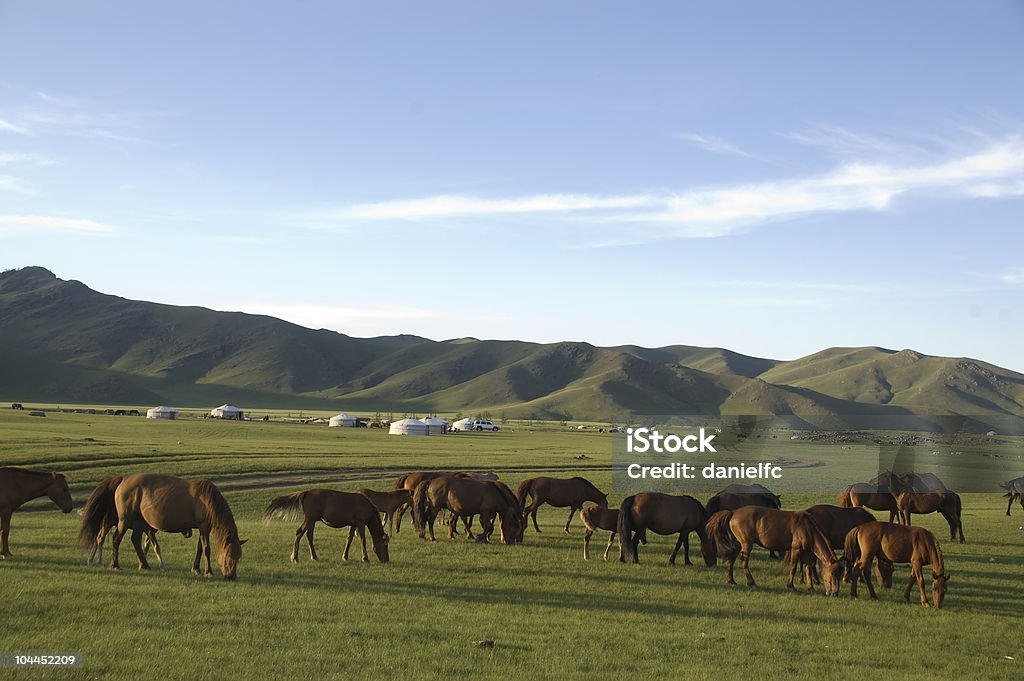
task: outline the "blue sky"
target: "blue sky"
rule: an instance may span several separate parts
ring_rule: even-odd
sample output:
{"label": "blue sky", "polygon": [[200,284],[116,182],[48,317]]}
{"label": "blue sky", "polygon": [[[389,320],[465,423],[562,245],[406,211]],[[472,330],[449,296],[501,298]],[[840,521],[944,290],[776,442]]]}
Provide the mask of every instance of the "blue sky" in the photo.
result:
{"label": "blue sky", "polygon": [[1020,297],[1024,288],[1024,3],[993,2],[739,3],[427,3],[246,2],[80,3],[0,1],[0,269],[38,264],[102,291],[132,298],[264,313],[357,336],[415,332],[436,339],[461,337],[717,346],[786,360],[835,345],[874,345],[980,358],[1024,372]]}

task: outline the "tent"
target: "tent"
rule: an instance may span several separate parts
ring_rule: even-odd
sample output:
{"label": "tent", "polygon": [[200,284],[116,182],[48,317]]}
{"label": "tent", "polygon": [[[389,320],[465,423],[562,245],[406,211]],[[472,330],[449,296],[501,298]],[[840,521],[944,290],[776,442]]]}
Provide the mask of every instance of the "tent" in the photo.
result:
{"label": "tent", "polygon": [[333,417],[329,421],[329,427],[356,427],[358,419],[354,416],[347,413],[340,413]]}
{"label": "tent", "polygon": [[146,417],[150,419],[177,419],[178,415],[178,411],[172,407],[162,406],[148,409],[147,412]]}
{"label": "tent", "polygon": [[471,418],[464,418],[454,422],[451,426],[451,430],[456,431],[470,431],[474,429],[475,425],[475,419]]}
{"label": "tent", "polygon": [[229,404],[225,404],[210,411],[210,416],[214,418],[240,420],[244,417],[244,411],[235,406]]}
{"label": "tent", "polygon": [[404,419],[390,423],[389,434],[394,435],[428,435],[427,425],[420,420],[412,419]]}
{"label": "tent", "polygon": [[439,434],[443,434],[447,433],[448,427],[448,423],[446,420],[436,417],[426,417],[420,420],[427,426],[427,435]]}

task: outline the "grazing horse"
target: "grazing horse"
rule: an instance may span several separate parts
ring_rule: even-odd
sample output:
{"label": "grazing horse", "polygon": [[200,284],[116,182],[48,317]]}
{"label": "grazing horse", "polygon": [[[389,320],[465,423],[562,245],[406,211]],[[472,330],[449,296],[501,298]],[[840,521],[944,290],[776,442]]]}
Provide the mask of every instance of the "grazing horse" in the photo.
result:
{"label": "grazing horse", "polygon": [[959,543],[965,543],[961,515],[961,498],[954,492],[945,492],[917,493],[905,492],[900,494],[897,499],[901,524],[911,525],[911,514],[929,514],[937,511],[943,516],[949,525],[951,541],[955,541],[959,532]]}
{"label": "grazing horse", "polygon": [[218,536],[218,564],[224,579],[234,580],[245,540],[241,540],[229,505],[216,486],[207,479],[187,479],[153,474],[139,474],[105,480],[93,493],[83,512],[83,522],[79,535],[79,545],[84,550],[90,550],[97,545],[100,534],[111,513],[116,513],[118,521],[112,532],[112,569],[119,569],[119,548],[124,535],[131,529],[131,540],[139,560],[139,569],[149,569],[142,542],[145,534],[154,531],[188,534],[193,529],[200,530],[192,572],[198,575],[201,557],[205,556],[207,577],[212,574],[210,559],[210,532]]}
{"label": "grazing horse", "polygon": [[[591,538],[597,530],[606,530],[610,532],[607,545],[602,559],[607,561],[609,551],[617,534],[619,510],[605,508],[598,506],[589,506],[580,510],[579,515],[586,529],[584,540],[584,560],[590,560],[589,545]],[[620,548],[620,559],[621,557],[621,546]]]}
{"label": "grazing horse", "polygon": [[515,496],[508,487],[499,481],[478,481],[463,477],[440,477],[422,481],[415,490],[413,505],[413,520],[420,537],[424,539],[429,528],[430,541],[435,541],[434,522],[441,509],[448,509],[453,515],[449,534],[450,538],[455,523],[459,517],[465,518],[475,515],[480,515],[482,532],[476,537],[476,541],[489,543],[489,538],[493,531],[495,515],[500,518],[501,541],[505,544],[521,543],[524,523],[521,508]]}
{"label": "grazing horse", "polygon": [[843,508],[863,507],[881,511],[886,511],[890,513],[889,522],[893,521],[898,515],[898,508],[895,495],[888,491],[881,491],[871,483],[854,483],[840,493],[839,506]]}
{"label": "grazing horse", "polygon": [[[838,549],[844,546],[845,539],[850,530],[860,525],[877,520],[872,514],[862,508],[856,507],[852,508],[821,504],[805,509],[823,531],[834,549]],[[881,559],[878,566],[880,580],[884,582],[883,575],[885,568]],[[848,573],[844,580],[851,578],[849,565],[844,565]],[[886,588],[891,587],[891,563],[889,567],[890,576]]]}
{"label": "grazing horse", "polygon": [[400,509],[405,509],[412,501],[412,491],[407,489],[400,489],[381,492],[366,488],[360,488],[355,491],[367,497],[378,511],[383,513],[390,530],[389,535],[394,533],[394,513]]}
{"label": "grazing horse", "polygon": [[[750,551],[755,543],[767,549],[790,553],[790,569],[787,587],[792,589],[797,568],[801,563],[806,566],[816,559],[823,564],[823,584],[826,595],[836,595],[844,566],[836,558],[827,536],[806,511],[788,511],[747,505],[734,511],[721,511],[712,516],[707,524],[707,533],[713,541],[717,553],[729,561],[728,584],[735,584],[733,573],[735,560],[738,555],[749,586],[757,586],[749,568]],[[813,580],[808,580],[808,589],[814,590]]]}
{"label": "grazing horse", "polygon": [[705,531],[708,515],[704,506],[696,499],[687,495],[676,496],[655,492],[642,492],[624,499],[620,506],[617,529],[621,548],[619,560],[638,563],[638,547],[641,542],[646,543],[646,531],[650,530],[661,535],[680,534],[668,561],[674,564],[681,545],[684,549],[684,563],[690,566],[688,537],[691,532],[696,532],[701,542],[701,553],[707,566],[714,566],[716,561],[714,549]]}
{"label": "grazing horse", "polygon": [[[731,484],[709,499],[707,509],[709,517],[722,510],[734,510],[747,506],[756,506],[768,508],[781,509],[781,497],[771,492],[763,486],[758,484],[749,485]],[[769,553],[771,558],[779,558],[780,554],[773,549]]]}
{"label": "grazing horse", "polygon": [[73,507],[71,495],[64,475],[53,472],[47,472],[8,467],[2,467],[0,471],[0,559],[5,559],[12,556],[9,547],[9,536],[12,513],[25,503],[36,498],[47,496],[65,513],[69,513]]}
{"label": "grazing horse", "polygon": [[[425,471],[418,471],[411,473],[403,474],[397,479],[394,488],[396,490],[405,489],[412,493],[421,482],[439,477],[468,477],[469,474],[463,472]],[[398,511],[398,515],[395,521],[395,533],[400,532],[401,521],[405,513],[411,506],[403,506]]]}
{"label": "grazing horse", "polygon": [[315,524],[319,521],[332,528],[350,527],[342,559],[347,561],[354,536],[358,532],[361,544],[361,562],[369,562],[364,531],[369,528],[375,554],[381,563],[389,562],[388,536],[385,532],[377,509],[369,498],[360,493],[352,493],[323,489],[311,489],[276,498],[270,503],[263,516],[264,522],[269,522],[275,514],[291,519],[297,517],[300,509],[304,519],[295,532],[295,538],[290,558],[291,562],[298,562],[298,551],[301,538],[305,535],[309,548],[311,560],[318,560],[313,539]]}
{"label": "grazing horse", "polygon": [[940,608],[946,592],[949,576],[945,574],[942,552],[933,534],[926,529],[876,521],[855,527],[848,535],[844,543],[844,561],[854,564],[851,597],[856,598],[858,581],[862,576],[867,584],[872,600],[877,598],[868,570],[873,557],[884,558],[891,563],[909,563],[911,567],[911,578],[904,592],[904,599],[909,602],[909,594],[915,583],[919,586],[922,606],[929,607],[924,585],[923,564],[931,564],[933,578],[932,591],[934,607]]}
{"label": "grazing horse", "polygon": [[1024,477],[1013,479],[999,484],[1006,492],[1005,497],[1008,497],[1008,503],[1006,512],[1006,516],[1010,516],[1010,509],[1014,500],[1018,499],[1023,510],[1024,508]]}
{"label": "grazing horse", "polygon": [[[571,521],[576,512],[581,509],[586,501],[591,501],[606,509],[608,505],[607,495],[599,490],[589,481],[581,477],[566,479],[546,477],[537,477],[524,480],[519,486],[517,492],[517,499],[524,512],[524,521],[527,516],[531,517],[536,531],[541,532],[537,522],[537,511],[540,506],[546,503],[557,508],[571,507],[564,530],[568,535]],[[527,506],[525,502],[527,496],[531,496],[532,502]]]}

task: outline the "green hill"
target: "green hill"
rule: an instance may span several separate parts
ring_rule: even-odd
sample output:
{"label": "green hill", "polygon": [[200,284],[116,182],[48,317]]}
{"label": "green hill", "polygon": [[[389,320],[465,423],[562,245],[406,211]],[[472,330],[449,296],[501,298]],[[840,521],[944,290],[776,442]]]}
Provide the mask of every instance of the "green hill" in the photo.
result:
{"label": "green hill", "polygon": [[783,414],[827,426],[883,416],[928,413],[1024,415],[1024,376],[977,360],[926,356],[907,350],[899,352],[877,348],[833,348],[790,362],[746,356],[726,349],[676,345],[653,349],[632,345],[604,348],[578,342],[545,344],[463,338],[439,342],[409,335],[357,338],[326,330],[313,330],[270,317],[130,300],[93,291],[78,281],[63,281],[44,268],[32,267],[0,273],[0,395],[11,400],[81,403],[202,405],[233,401],[251,407],[293,406],[404,411],[500,411],[511,417],[608,420],[631,414]]}

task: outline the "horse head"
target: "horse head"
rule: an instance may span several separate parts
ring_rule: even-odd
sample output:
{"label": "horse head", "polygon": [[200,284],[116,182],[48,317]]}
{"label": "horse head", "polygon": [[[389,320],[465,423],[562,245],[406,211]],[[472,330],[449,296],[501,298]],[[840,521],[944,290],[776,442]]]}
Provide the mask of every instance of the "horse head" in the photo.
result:
{"label": "horse head", "polygon": [[389,562],[389,535],[383,532],[380,538],[373,537],[373,550],[381,563],[385,563]]}
{"label": "horse head", "polygon": [[58,473],[52,473],[52,482],[48,487],[46,492],[48,497],[65,513],[69,513],[73,508],[73,502],[65,476]]}
{"label": "horse head", "polygon": [[240,539],[236,533],[230,533],[224,537],[223,544],[219,558],[219,566],[224,579],[234,581],[237,577],[237,566],[241,557],[242,551],[241,546],[248,541]]}
{"label": "horse head", "polygon": [[822,584],[826,596],[834,596],[838,595],[843,578],[846,571],[846,566],[844,562],[836,559],[833,563],[822,565]]}
{"label": "horse head", "polygon": [[941,608],[947,588],[947,584],[950,578],[947,574],[937,574],[933,573],[933,584],[932,586],[933,602],[935,608]]}

